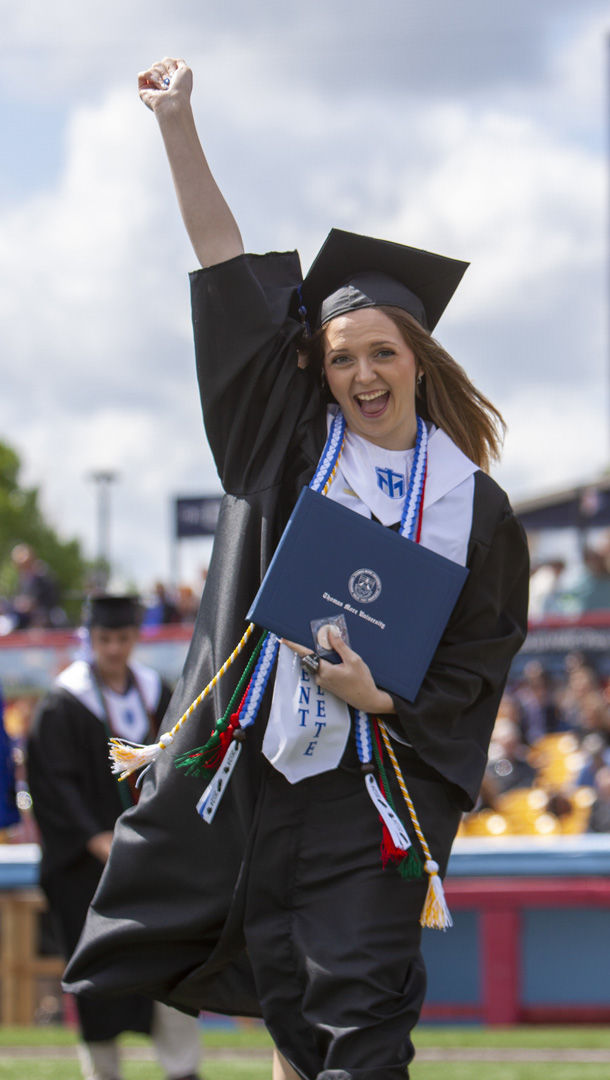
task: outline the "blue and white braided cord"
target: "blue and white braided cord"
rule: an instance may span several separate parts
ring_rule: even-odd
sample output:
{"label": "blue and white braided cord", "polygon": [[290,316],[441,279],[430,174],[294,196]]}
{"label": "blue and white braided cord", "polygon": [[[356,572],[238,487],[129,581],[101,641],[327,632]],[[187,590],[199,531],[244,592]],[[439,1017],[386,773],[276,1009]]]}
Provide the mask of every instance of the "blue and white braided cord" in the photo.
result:
{"label": "blue and white braided cord", "polygon": [[264,642],[239,718],[240,727],[244,728],[251,725],[255,720],[269,679],[275,662],[279,646],[279,639],[275,634],[269,633]]}
{"label": "blue and white braided cord", "polygon": [[345,431],[345,420],[340,410],[333,419],[325,447],[313,478],[309,486],[314,491],[319,491],[323,489],[336,465],[344,439]]}
{"label": "blue and white braided cord", "polygon": [[418,431],[413,464],[411,471],[400,529],[401,535],[414,541],[416,532],[426,471],[428,436],[427,426],[419,416],[417,422]]}
{"label": "blue and white braided cord", "polygon": [[370,730],[370,726],[368,714],[360,710],[355,710],[355,736],[358,755],[359,759],[363,765],[372,761],[372,742]]}

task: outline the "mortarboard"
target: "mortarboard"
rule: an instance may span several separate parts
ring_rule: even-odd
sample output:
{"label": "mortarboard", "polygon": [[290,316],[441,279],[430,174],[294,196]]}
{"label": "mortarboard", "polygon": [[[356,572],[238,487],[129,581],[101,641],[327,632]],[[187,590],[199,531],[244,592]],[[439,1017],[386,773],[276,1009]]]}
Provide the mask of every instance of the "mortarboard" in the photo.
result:
{"label": "mortarboard", "polygon": [[469,264],[422,250],[333,228],[320,250],[303,282],[301,296],[313,326],[317,328],[336,316],[351,310],[369,306],[390,305],[402,308],[412,315],[429,331],[433,330],[449,302]]}
{"label": "mortarboard", "polygon": [[91,627],[101,627],[107,629],[117,629],[132,626],[139,626],[141,621],[141,608],[138,597],[133,595],[124,595],[116,596],[103,594],[91,596],[88,603],[89,609],[87,624]]}

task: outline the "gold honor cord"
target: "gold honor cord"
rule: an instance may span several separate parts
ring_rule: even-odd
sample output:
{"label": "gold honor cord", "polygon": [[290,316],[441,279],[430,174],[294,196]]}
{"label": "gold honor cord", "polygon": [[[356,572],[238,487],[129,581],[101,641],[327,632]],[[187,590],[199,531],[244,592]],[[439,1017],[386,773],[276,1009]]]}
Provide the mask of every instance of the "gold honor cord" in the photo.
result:
{"label": "gold honor cord", "polygon": [[171,730],[162,735],[158,742],[150,745],[133,744],[126,740],[114,738],[110,740],[110,759],[112,763],[112,772],[122,780],[144,766],[149,767],[162,751],[170,746],[179,730],[214,688],[244,648],[254,629],[254,624],[250,623],[237,646],[209,683],[183,714]]}
{"label": "gold honor cord", "polygon": [[419,822],[415,808],[408,791],[385,724],[379,719],[378,724],[387,752],[392,764],[398,783],[407,806],[413,827],[419,840],[426,860],[424,868],[429,877],[428,890],[420,918],[420,924],[424,927],[445,929],[454,925],[447,905],[437,863],[433,860]]}

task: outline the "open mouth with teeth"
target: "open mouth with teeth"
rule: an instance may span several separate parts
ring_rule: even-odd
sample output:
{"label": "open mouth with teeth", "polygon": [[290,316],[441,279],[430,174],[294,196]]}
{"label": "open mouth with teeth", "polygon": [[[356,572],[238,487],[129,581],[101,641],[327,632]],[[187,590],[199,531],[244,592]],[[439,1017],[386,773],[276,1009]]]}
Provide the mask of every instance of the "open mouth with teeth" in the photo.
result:
{"label": "open mouth with teeth", "polygon": [[389,390],[377,390],[355,395],[355,400],[361,412],[365,417],[370,418],[376,417],[382,415],[385,411],[389,400],[390,394]]}

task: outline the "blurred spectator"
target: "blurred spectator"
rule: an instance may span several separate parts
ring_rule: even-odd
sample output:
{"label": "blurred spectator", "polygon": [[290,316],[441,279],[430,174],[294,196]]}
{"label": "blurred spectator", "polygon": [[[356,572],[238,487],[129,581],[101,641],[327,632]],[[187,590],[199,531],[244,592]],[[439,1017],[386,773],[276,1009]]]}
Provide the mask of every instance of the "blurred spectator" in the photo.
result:
{"label": "blurred spectator", "polygon": [[486,770],[484,791],[488,805],[493,805],[493,799],[511,789],[519,787],[531,787],[536,778],[536,770],[527,760],[528,749],[522,742],[518,724],[500,715],[495,724],[489,751],[489,762]]}
{"label": "blurred spectator", "polygon": [[565,729],[556,703],[551,679],[548,673],[538,661],[530,661],[524,667],[523,682],[516,696],[521,712],[521,724],[524,741],[529,745],[533,745],[546,734],[552,733]]}
{"label": "blurred spectator", "polygon": [[561,599],[563,591],[563,577],[566,566],[565,561],[561,559],[552,559],[544,563],[539,564],[533,569],[530,579],[529,608],[529,620],[541,619],[547,615],[561,613],[562,608]]}
{"label": "blurred spectator", "polygon": [[589,832],[602,833],[610,832],[610,766],[603,766],[597,773],[595,778],[596,798],[592,806],[588,828]]}
{"label": "blurred spectator", "polygon": [[600,682],[598,676],[592,668],[583,663],[581,664],[572,664],[569,669],[567,685],[560,696],[559,705],[562,724],[562,728],[569,730],[579,727],[582,702],[588,694],[600,690]]}
{"label": "blurred spectator", "polygon": [[585,786],[590,787],[594,786],[595,778],[599,770],[606,765],[610,766],[610,748],[605,738],[598,733],[594,732],[585,736],[581,744],[581,750],[585,755],[585,761],[577,780],[577,786]]}
{"label": "blurred spectator", "polygon": [[587,734],[598,733],[607,743],[610,739],[610,707],[603,693],[598,690],[591,690],[581,699],[576,721],[573,728],[575,734],[581,741]]}
{"label": "blurred spectator", "polygon": [[35,627],[58,627],[67,625],[67,616],[59,604],[59,595],[57,586],[46,564],[37,558],[33,548],[26,544],[18,544],[12,549],[11,558],[18,575],[17,589],[12,601],[12,609],[15,619],[14,629],[20,630]]}
{"label": "blurred spectator", "polygon": [[177,609],[179,614],[180,622],[185,623],[194,623],[196,619],[199,605],[198,600],[190,586],[179,586],[177,598]]}
{"label": "blurred spectator", "polygon": [[165,587],[162,582],[157,582],[154,587],[154,600],[147,608],[144,614],[142,625],[147,626],[154,626],[172,624],[180,622],[180,616],[176,606],[169,597]]}
{"label": "blurred spectator", "polygon": [[592,548],[587,548],[583,556],[584,568],[579,578],[570,591],[578,613],[610,610],[610,574],[604,553]]}
{"label": "blurred spectator", "polygon": [[564,659],[564,669],[568,678],[575,671],[584,668],[589,668],[589,665],[584,654],[580,652],[569,652]]}

